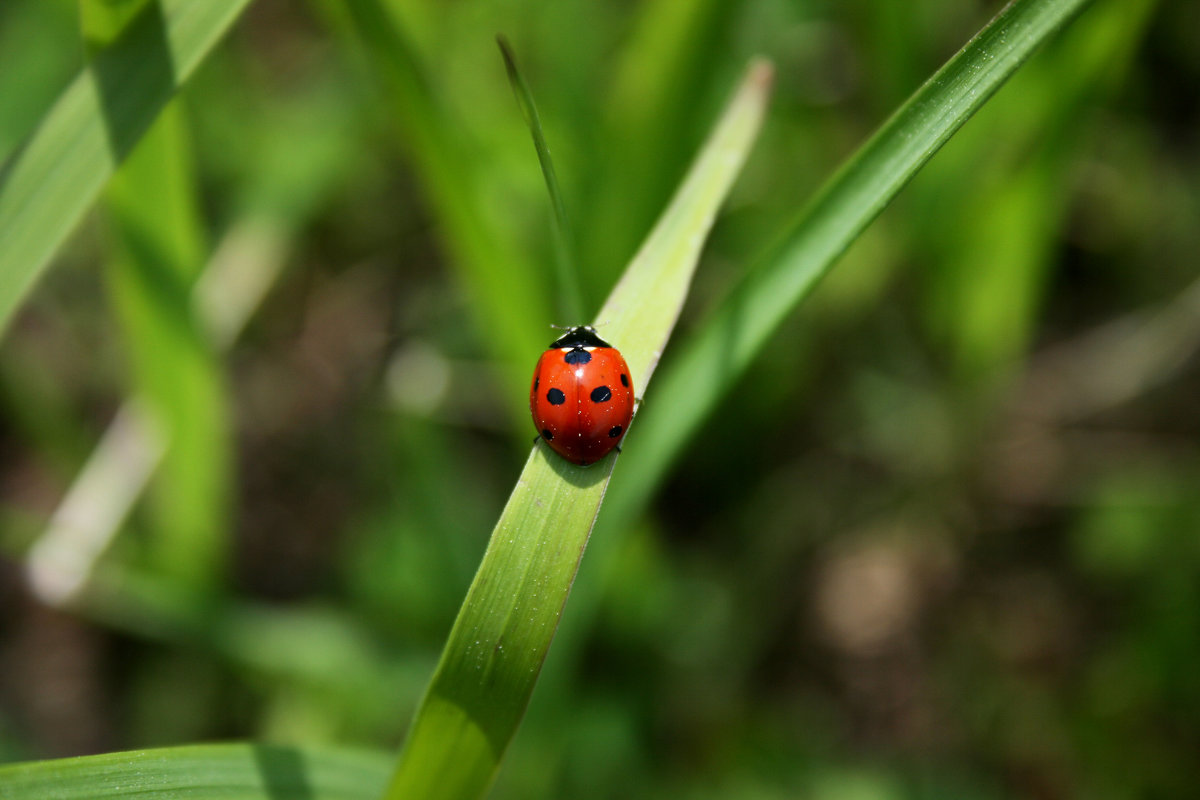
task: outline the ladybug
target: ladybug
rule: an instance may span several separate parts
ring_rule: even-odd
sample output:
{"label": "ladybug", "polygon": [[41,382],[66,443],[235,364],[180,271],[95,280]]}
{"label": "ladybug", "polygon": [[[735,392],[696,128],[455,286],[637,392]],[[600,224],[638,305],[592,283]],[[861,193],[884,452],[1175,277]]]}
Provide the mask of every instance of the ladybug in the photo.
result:
{"label": "ladybug", "polygon": [[576,326],[569,329],[540,356],[534,371],[530,392],[530,407],[533,420],[541,438],[555,451],[571,462],[584,466],[594,463],[618,446],[630,423],[634,410],[634,393],[627,363],[619,351],[600,338],[592,326]]}

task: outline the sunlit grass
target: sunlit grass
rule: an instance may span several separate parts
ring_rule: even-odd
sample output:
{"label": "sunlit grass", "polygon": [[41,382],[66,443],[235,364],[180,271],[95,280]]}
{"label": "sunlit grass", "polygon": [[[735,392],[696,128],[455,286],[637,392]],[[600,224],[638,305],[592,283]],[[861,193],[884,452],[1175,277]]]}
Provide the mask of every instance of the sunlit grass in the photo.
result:
{"label": "sunlit grass", "polygon": [[[1149,1],[1100,0],[1060,38],[1052,34],[1086,2],[1018,1],[924,87],[918,87],[983,21],[979,9],[932,0],[905,6],[646,1],[621,14],[570,1],[550,7],[366,0],[252,7],[226,48],[210,46],[247,4],[198,0],[91,2],[80,7],[105,90],[82,75],[51,108],[44,85],[78,40],[76,3],[15,0],[0,12],[0,138],[12,156],[0,170],[0,404],[4,409],[0,548],[27,568],[35,600],[6,585],[5,662],[0,758],[11,759],[238,736],[300,747],[169,750],[0,768],[24,796],[88,796],[109,777],[152,793],[226,788],[237,796],[378,797],[395,756],[373,754],[361,769],[316,744],[349,741],[387,750],[400,742],[456,614],[460,616],[408,741],[411,775],[450,793],[436,766],[451,760],[474,797],[500,770],[493,797],[901,795],[907,785],[970,800],[1058,781],[1090,796],[1179,793],[1188,780],[1187,721],[1197,553],[1179,533],[1197,519],[1186,385],[1195,348],[1196,181],[1185,130],[1190,107],[1172,81],[1186,14]],[[529,369],[556,324],[595,320],[630,359],[644,404],[621,457],[583,471],[530,460],[484,556],[484,545],[533,435],[524,406]],[[710,217],[667,215],[602,311],[568,297],[606,295],[660,213],[751,51],[779,62],[781,89],[762,139],[708,245],[691,302],[679,310]],[[535,148],[493,46],[498,30],[508,35],[538,104]],[[938,148],[1038,44],[1057,39],[939,153]],[[20,39],[65,23],[69,43],[32,60]],[[46,672],[47,641],[63,643],[77,672]],[[554,241],[553,210],[570,211],[570,239]],[[554,150],[551,201],[536,158]],[[601,514],[577,583],[571,583],[598,506]],[[167,48],[173,70],[137,75]],[[1155,725],[1113,726],[1113,708]],[[91,12],[119,12],[108,35]],[[870,687],[907,687],[883,703]]]}
{"label": "sunlit grass", "polygon": [[[415,796],[455,798],[482,797],[490,786],[523,714],[556,630],[618,456],[616,451],[588,468],[569,463],[538,442],[496,527],[409,734],[387,797],[397,799]],[[606,302],[596,322],[626,356],[634,386],[645,391],[685,298],[705,237],[756,136],[766,109],[771,79],[769,64],[753,65],[672,202]]]}

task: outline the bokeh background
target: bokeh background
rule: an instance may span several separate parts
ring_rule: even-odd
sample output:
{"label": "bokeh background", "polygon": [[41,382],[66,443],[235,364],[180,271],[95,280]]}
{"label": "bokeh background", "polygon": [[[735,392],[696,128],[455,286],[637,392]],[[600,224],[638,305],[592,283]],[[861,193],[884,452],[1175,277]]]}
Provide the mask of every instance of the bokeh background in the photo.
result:
{"label": "bokeh background", "polygon": [[[523,386],[557,316],[550,213],[534,154],[493,39],[508,34],[537,99],[572,219],[587,309],[595,309],[661,208],[749,57],[762,53],[777,63],[776,98],[765,131],[712,238],[675,338],[686,339],[842,160],[1000,7],[999,2],[824,0],[390,2],[407,48],[400,68],[363,44],[338,3],[257,0],[170,111],[197,270],[224,271],[205,308],[246,316],[240,334],[200,338],[168,297],[148,312],[105,202],[80,227],[0,342],[0,758],[7,761],[232,738],[396,748],[532,438]],[[530,709],[493,797],[1186,798],[1200,786],[1200,168],[1200,4],[1101,0],[1021,71],[928,165],[781,329],[675,461],[650,504],[617,526],[600,522]],[[32,574],[59,507],[113,424],[162,415],[173,443],[76,595]],[[76,2],[7,0],[0,7],[0,157],[10,154],[85,62]],[[100,486],[83,513],[97,520],[117,492]],[[415,69],[432,102],[416,102],[402,70]],[[116,486],[136,468],[137,452],[115,459]],[[639,452],[635,424],[612,484]]]}

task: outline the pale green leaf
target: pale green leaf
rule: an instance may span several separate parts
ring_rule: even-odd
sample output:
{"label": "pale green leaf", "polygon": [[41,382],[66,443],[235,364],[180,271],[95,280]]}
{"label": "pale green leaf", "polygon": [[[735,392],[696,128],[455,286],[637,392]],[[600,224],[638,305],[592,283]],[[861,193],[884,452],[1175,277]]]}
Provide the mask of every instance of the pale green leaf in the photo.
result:
{"label": "pale green leaf", "polygon": [[[575,466],[539,444],[535,447],[499,521],[408,736],[387,798],[478,798],[486,792],[523,715],[553,636],[617,457],[615,452],[591,467]],[[672,202],[600,312],[605,337],[621,349],[628,362],[635,387],[643,391],[665,345],[685,297],[704,238],[755,137],[763,115],[770,82],[770,67],[754,65]]]}
{"label": "pale green leaf", "polygon": [[152,800],[276,800],[293,797],[308,800],[375,800],[385,781],[390,760],[371,752],[243,744],[222,744],[143,750],[0,766],[0,800],[98,800],[135,797]]}
{"label": "pale green leaf", "polygon": [[103,53],[68,86],[37,128],[0,169],[0,331],[4,330],[21,302],[55,252],[95,200],[102,187],[177,90],[194,71],[246,6],[249,0],[164,0],[146,5],[111,48]]}

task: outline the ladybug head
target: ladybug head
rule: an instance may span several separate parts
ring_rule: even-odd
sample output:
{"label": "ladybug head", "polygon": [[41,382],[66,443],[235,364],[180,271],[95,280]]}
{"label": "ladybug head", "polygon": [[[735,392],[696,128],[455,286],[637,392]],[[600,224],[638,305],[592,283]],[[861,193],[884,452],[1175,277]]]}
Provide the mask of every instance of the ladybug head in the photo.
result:
{"label": "ladybug head", "polygon": [[600,338],[593,327],[584,325],[569,328],[565,334],[550,344],[550,349],[567,348],[608,348],[612,346]]}

